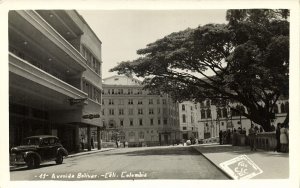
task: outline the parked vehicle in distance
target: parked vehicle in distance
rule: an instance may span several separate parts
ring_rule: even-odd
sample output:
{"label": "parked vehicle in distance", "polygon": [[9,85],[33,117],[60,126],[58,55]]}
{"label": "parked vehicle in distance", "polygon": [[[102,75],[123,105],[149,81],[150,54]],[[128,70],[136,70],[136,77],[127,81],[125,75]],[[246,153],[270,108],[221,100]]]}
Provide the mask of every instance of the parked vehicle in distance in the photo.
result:
{"label": "parked vehicle in distance", "polygon": [[38,136],[33,136],[25,138],[22,145],[15,147],[14,146],[11,150],[10,161],[11,165],[15,166],[18,165],[25,165],[25,164],[30,168],[37,168],[41,165],[39,164],[50,161],[55,161],[57,165],[58,164],[62,164],[63,160],[63,157],[68,156],[68,152],[67,151],[62,145],[59,140],[56,136],[46,135],[40,135]]}

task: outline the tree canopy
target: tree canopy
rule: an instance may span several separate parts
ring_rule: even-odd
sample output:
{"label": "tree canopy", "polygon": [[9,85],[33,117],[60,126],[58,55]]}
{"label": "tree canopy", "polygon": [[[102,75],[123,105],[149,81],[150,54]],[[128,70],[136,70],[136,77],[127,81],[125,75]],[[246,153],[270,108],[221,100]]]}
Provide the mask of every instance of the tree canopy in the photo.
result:
{"label": "tree canopy", "polygon": [[[274,107],[278,99],[283,96],[288,96],[289,88],[289,10],[254,9],[244,10],[228,10],[226,17],[228,24],[209,24],[192,29],[189,28],[183,31],[175,32],[165,37],[147,45],[146,47],[137,51],[141,57],[132,61],[125,61],[121,62],[110,71],[116,71],[120,74],[133,74],[139,77],[145,78],[144,83],[146,89],[162,91],[171,94],[177,101],[190,100],[201,101],[207,99],[218,99],[234,101],[243,104],[248,110],[240,113],[256,123],[262,125],[266,131],[271,130],[270,121],[273,115]],[[233,106],[233,110],[237,110]]]}

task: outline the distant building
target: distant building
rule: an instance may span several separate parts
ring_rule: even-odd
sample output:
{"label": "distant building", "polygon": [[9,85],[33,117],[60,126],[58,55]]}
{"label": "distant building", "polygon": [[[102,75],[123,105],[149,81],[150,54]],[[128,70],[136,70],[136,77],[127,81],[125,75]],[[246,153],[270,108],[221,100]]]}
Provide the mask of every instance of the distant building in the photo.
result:
{"label": "distant building", "polygon": [[103,132],[102,139],[104,141],[113,141],[118,139],[122,142],[128,142],[129,146],[156,145],[166,145],[175,143],[179,138],[178,103],[175,103],[168,95],[152,94],[148,91],[142,89],[143,87],[140,80],[124,76],[112,76],[103,80],[102,119],[103,123],[107,130]]}
{"label": "distant building", "polygon": [[191,138],[199,138],[203,132],[199,132],[198,130],[200,117],[199,108],[199,103],[195,103],[190,101],[185,101],[181,103],[180,103],[179,107],[180,127],[180,139],[187,140]]}
{"label": "distant building", "polygon": [[[239,105],[242,110],[246,111],[246,108],[238,103],[231,103],[227,105],[224,101],[214,102],[210,100],[206,100],[202,102],[201,101],[199,110],[200,114],[200,121],[199,129],[204,130],[204,138],[218,137],[218,134],[221,129],[223,131],[228,129],[232,130],[234,129],[238,130],[238,128],[245,129],[247,135],[249,129],[251,126],[251,120],[239,114],[238,112],[231,110],[229,106],[235,106]],[[289,104],[288,99],[281,98],[277,102],[274,111],[275,116],[271,123],[276,127],[278,123],[282,123],[285,119],[289,108]],[[259,129],[261,125],[257,125]],[[253,121],[252,124],[256,125]]]}
{"label": "distant building", "polygon": [[81,140],[85,140],[85,144],[89,146],[91,135],[90,129],[94,127],[99,129],[101,122],[99,117],[101,110],[101,95],[102,85],[101,66],[102,62],[101,57],[101,42],[94,33],[85,21],[76,11],[70,10],[14,10],[9,12],[8,22],[9,20],[9,142],[10,146],[19,145],[24,137],[42,134],[50,134],[58,136],[69,152],[75,151],[79,151]]}

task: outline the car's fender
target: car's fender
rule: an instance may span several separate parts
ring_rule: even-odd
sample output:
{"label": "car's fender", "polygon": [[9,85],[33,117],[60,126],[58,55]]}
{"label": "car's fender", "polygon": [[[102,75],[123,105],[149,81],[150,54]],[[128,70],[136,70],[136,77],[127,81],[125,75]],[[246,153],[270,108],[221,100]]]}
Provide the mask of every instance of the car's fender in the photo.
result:
{"label": "car's fender", "polygon": [[57,154],[60,153],[64,156],[68,156],[68,151],[63,147],[59,147],[57,150]]}
{"label": "car's fender", "polygon": [[24,152],[24,156],[23,154],[25,162],[28,158],[28,157],[33,156],[37,157],[38,160],[41,161],[41,156],[36,152],[32,151],[31,151]]}

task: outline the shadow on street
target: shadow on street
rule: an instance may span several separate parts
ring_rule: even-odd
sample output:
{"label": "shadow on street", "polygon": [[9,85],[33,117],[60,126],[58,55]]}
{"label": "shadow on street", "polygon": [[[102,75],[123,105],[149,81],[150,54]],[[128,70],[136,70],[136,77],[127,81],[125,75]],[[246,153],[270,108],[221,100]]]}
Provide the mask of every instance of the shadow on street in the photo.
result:
{"label": "shadow on street", "polygon": [[138,156],[142,156],[161,155],[199,155],[200,153],[193,148],[191,147],[176,147],[172,148],[159,148],[149,149],[134,151],[118,153],[107,153],[103,155],[119,155]]}
{"label": "shadow on street", "polygon": [[286,153],[279,153],[271,151],[267,151],[258,149],[257,151],[250,151],[250,147],[244,146],[239,146],[221,145],[216,145],[213,147],[207,146],[203,146],[199,145],[201,146],[195,146],[193,147],[197,147],[201,153],[220,153],[229,152],[233,154],[239,155],[246,154],[259,153],[260,155],[267,156],[283,157],[288,158],[290,154]]}

